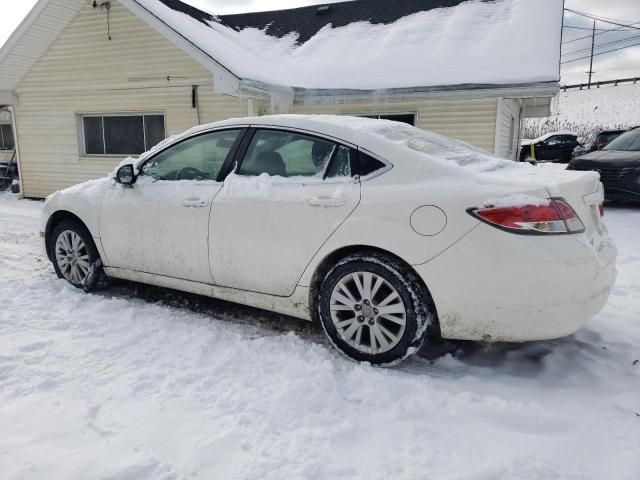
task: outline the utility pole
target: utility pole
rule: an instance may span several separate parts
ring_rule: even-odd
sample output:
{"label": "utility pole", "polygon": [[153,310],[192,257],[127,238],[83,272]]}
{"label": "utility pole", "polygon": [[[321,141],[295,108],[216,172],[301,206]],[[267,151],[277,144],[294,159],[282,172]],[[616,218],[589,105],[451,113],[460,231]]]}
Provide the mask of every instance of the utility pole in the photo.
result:
{"label": "utility pole", "polygon": [[588,82],[588,89],[592,88],[591,87],[592,78],[593,70],[593,62],[594,52],[595,40],[596,24],[596,20],[594,20],[593,23],[592,44],[591,48],[590,63]]}

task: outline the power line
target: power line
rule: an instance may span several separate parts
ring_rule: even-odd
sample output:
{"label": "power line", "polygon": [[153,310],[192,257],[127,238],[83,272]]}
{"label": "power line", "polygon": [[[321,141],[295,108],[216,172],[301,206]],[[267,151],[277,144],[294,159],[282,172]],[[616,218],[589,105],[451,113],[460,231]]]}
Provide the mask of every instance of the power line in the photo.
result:
{"label": "power line", "polygon": [[[597,32],[595,36],[611,32],[621,32],[632,31],[630,30],[624,30],[623,27],[617,27],[619,28],[610,29],[602,31],[598,33]],[[578,38],[562,42],[562,45],[573,43],[587,38],[591,38],[593,36],[591,35],[585,35],[587,36],[578,37]],[[640,24],[640,21],[630,24],[632,25],[636,25]]]}
{"label": "power line", "polygon": [[564,9],[580,15],[587,15],[595,17],[597,17],[600,19],[608,20],[618,22],[624,22],[626,21],[618,18],[617,18],[600,15],[591,14],[587,12],[565,8]]}
{"label": "power line", "polygon": [[[622,47],[605,51],[606,52],[600,52],[596,54],[592,55],[597,56],[602,55],[613,52],[636,46],[640,46],[640,42],[635,44],[629,45]],[[589,58],[591,57],[591,54],[587,56],[562,62],[560,63],[563,64],[570,63]]]}
{"label": "power line", "polygon": [[[568,25],[564,25],[563,28],[567,28],[583,30],[587,30],[591,31],[592,29],[593,28],[581,27]],[[598,31],[607,31],[609,30],[603,29],[595,29]]]}
{"label": "power line", "polygon": [[606,20],[601,17],[600,18],[596,16],[577,11],[571,9],[565,8],[565,10],[585,17],[605,23],[610,23],[608,24],[616,25],[621,27],[634,29],[636,30],[640,30],[640,27],[636,27],[632,25]]}
{"label": "power line", "polygon": [[[628,41],[640,38],[640,35],[635,35],[637,36],[634,36],[609,42],[598,45],[594,48],[600,48],[605,46]],[[592,48],[588,47],[578,50],[577,50],[570,52],[563,53],[563,56],[571,55],[582,52],[586,51],[590,51],[591,49]]]}

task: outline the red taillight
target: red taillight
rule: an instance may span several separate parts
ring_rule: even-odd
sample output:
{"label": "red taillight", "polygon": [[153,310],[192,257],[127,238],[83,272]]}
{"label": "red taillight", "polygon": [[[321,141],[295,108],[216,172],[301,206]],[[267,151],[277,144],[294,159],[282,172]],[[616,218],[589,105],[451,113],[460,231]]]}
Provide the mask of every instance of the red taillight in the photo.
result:
{"label": "red taillight", "polygon": [[552,199],[545,205],[531,205],[500,207],[494,207],[490,206],[476,209],[470,209],[468,213],[493,226],[516,233],[527,234],[558,234],[579,233],[584,231],[584,226],[571,207],[562,199]]}

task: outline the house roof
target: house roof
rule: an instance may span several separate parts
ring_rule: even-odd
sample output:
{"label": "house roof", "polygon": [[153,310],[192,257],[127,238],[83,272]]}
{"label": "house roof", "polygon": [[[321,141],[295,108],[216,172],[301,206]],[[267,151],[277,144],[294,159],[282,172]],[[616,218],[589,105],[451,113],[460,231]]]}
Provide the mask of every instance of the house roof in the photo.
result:
{"label": "house roof", "polygon": [[[213,72],[217,86],[227,82],[231,93],[237,80],[262,83],[268,86],[314,90],[371,90],[456,88],[460,89],[557,85],[559,78],[559,63],[563,7],[563,0],[387,0],[353,0],[326,5],[275,11],[221,16],[205,12],[178,0],[118,0]],[[83,6],[87,0],[39,0],[33,10],[0,51],[0,94],[10,92]]]}
{"label": "house roof", "polygon": [[189,6],[178,0],[135,0],[221,63],[240,78],[272,84],[309,89],[344,89],[367,90],[464,85],[524,85],[559,81],[559,65],[563,7],[563,0],[387,0],[357,0],[310,7],[218,17]]}
{"label": "house roof", "polygon": [[[391,1],[361,0],[348,1],[283,10],[226,15],[218,17],[222,23],[238,31],[248,28],[256,28],[265,31],[267,35],[281,38],[292,33],[297,34],[299,44],[307,42],[323,28],[330,24],[334,28],[343,27],[356,22],[368,22],[372,24],[390,24],[404,17],[420,12],[443,8],[455,7],[466,0],[395,0]],[[160,0],[164,3],[180,3],[173,0]]]}

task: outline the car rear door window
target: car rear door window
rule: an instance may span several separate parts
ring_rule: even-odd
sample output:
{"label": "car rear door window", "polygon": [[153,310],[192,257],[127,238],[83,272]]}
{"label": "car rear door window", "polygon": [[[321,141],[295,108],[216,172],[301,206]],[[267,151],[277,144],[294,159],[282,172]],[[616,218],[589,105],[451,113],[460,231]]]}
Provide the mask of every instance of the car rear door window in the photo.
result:
{"label": "car rear door window", "polygon": [[347,176],[352,176],[351,160],[352,156],[351,149],[322,138],[286,131],[265,129],[256,131],[253,137],[238,171],[238,175],[255,176],[266,174],[271,176],[290,177],[312,177],[321,178]]}

